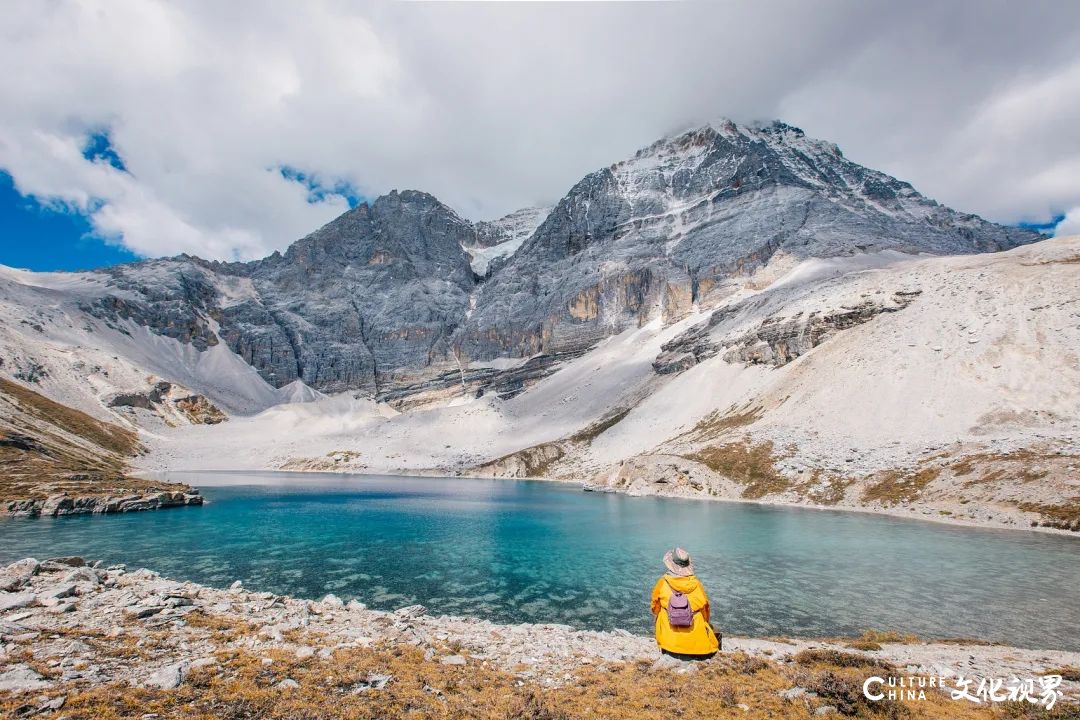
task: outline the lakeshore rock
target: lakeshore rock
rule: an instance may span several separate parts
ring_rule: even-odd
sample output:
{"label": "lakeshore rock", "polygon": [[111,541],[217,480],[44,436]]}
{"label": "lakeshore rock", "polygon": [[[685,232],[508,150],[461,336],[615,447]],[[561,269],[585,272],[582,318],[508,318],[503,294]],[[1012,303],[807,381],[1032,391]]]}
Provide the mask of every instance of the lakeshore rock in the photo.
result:
{"label": "lakeshore rock", "polygon": [[41,564],[33,558],[27,558],[10,564],[0,571],[0,591],[9,592],[15,591],[29,583],[32,577],[38,573]]}

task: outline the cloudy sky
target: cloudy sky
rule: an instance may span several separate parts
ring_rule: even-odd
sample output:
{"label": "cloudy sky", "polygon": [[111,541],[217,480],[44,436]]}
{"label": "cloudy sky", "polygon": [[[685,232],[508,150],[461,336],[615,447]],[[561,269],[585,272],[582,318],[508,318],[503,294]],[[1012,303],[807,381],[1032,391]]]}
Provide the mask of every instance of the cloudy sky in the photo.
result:
{"label": "cloudy sky", "polygon": [[[949,205],[1005,223],[1048,223],[1065,214],[1058,231],[1080,231],[1080,2],[849,2],[524,4],[291,2],[4,0],[0,44],[0,262],[63,266],[123,257],[190,253],[222,259],[258,257],[286,246],[360,199],[407,187],[429,191],[471,219],[492,218],[525,205],[553,203],[585,173],[616,161],[665,134],[726,115],[740,121],[779,118],[838,144],[850,158],[911,182],[922,192]],[[27,256],[28,246],[67,255],[66,263]],[[125,249],[100,254],[100,239]]]}

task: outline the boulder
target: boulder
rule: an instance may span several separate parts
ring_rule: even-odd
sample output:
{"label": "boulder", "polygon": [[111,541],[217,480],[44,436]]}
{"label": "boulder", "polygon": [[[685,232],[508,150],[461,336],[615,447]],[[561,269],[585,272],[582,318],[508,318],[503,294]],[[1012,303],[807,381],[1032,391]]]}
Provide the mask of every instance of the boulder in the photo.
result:
{"label": "boulder", "polygon": [[144,685],[148,687],[152,687],[162,689],[172,689],[177,687],[182,684],[190,667],[190,663],[185,661],[180,661],[163,667],[153,673],[145,680]]}
{"label": "boulder", "polygon": [[38,594],[38,598],[43,602],[49,600],[67,598],[77,595],[78,589],[74,583],[62,583],[46,589]]}
{"label": "boulder", "polygon": [[4,612],[15,609],[33,606],[38,602],[37,596],[32,593],[0,593],[0,612]]}
{"label": "boulder", "polygon": [[66,514],[72,510],[75,506],[74,499],[65,494],[49,496],[41,508],[41,515],[54,516],[61,514]]}
{"label": "boulder", "polygon": [[64,583],[70,583],[87,582],[95,585],[100,584],[101,579],[97,571],[89,567],[77,567],[62,578]]}
{"label": "boulder", "polygon": [[49,558],[45,563],[55,566],[82,567],[86,565],[84,558],[77,556],[66,556],[64,557],[59,557]]}
{"label": "boulder", "polygon": [[12,592],[22,588],[31,582],[31,578],[39,572],[40,564],[34,558],[27,558],[10,564],[0,572],[0,591]]}
{"label": "boulder", "polygon": [[135,619],[143,619],[159,613],[164,610],[164,606],[143,606],[135,605],[123,609],[124,614]]}
{"label": "boulder", "polygon": [[12,666],[0,674],[0,692],[24,692],[49,687],[50,683],[27,665],[20,663]]}
{"label": "boulder", "polygon": [[407,606],[394,611],[395,617],[402,620],[414,619],[422,616],[427,613],[427,607],[417,604],[415,605]]}
{"label": "boulder", "polygon": [[381,690],[393,679],[393,675],[374,673],[370,673],[353,687],[351,691],[354,694],[365,692],[369,690]]}

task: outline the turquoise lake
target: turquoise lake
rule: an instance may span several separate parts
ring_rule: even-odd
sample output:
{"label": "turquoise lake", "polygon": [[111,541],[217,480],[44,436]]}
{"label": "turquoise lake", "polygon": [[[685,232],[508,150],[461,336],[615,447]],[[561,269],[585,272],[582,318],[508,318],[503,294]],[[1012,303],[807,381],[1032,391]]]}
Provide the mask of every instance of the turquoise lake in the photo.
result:
{"label": "turquoise lake", "polygon": [[0,520],[0,561],[75,554],[134,567],[148,567],[175,578],[223,587],[240,578],[247,588],[315,599],[329,592],[387,610],[419,602],[435,613],[469,615],[507,622],[559,622],[582,628],[651,632],[648,593],[662,570],[663,550],[678,543],[688,549],[712,599],[714,624],[730,635],[856,635],[868,628],[900,630],[928,638],[968,637],[1030,647],[1080,650],[1080,539],[1021,531],[972,529],[858,513],[586,493],[575,487],[542,482],[267,473],[186,475],[176,478],[203,488],[206,506],[120,515]]}

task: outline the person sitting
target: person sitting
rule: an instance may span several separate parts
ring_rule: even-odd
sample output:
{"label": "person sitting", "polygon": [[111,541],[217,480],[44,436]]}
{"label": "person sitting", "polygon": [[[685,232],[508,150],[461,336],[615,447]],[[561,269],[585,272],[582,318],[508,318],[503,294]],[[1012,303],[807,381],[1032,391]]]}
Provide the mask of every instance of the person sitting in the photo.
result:
{"label": "person sitting", "polygon": [[676,547],[665,554],[663,558],[667,571],[657,582],[653,589],[651,599],[652,612],[655,617],[655,638],[662,652],[680,659],[691,660],[707,659],[718,651],[720,643],[710,623],[710,609],[708,597],[704,588],[696,576],[690,555],[682,547]]}

